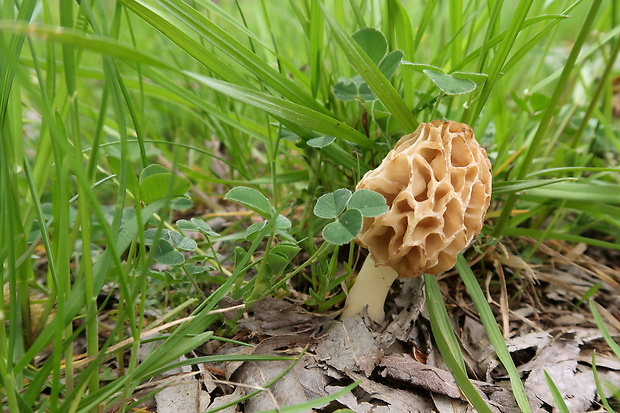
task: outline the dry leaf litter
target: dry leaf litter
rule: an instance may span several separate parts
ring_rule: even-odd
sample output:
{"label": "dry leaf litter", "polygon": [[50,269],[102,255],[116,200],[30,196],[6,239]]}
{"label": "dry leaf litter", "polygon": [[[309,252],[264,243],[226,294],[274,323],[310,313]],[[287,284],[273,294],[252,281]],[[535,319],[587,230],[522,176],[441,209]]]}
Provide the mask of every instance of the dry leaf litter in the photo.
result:
{"label": "dry leaf litter", "polygon": [[[264,386],[290,367],[292,361],[228,362],[193,370],[193,375],[180,378],[168,401],[162,399],[162,392],[152,408],[159,412],[176,412],[181,403],[190,411],[213,410],[257,390],[262,390],[257,395],[219,411],[250,413],[303,403],[336,393],[357,380],[361,382],[356,389],[304,412],[333,412],[339,409],[349,409],[354,412],[474,412],[460,391],[433,343],[421,279],[414,277],[394,284],[383,325],[377,325],[366,316],[337,321],[332,316],[313,315],[302,307],[303,295],[299,294],[299,302],[269,298],[257,303],[238,324],[244,329],[238,339],[256,346],[250,347],[227,344],[208,345],[195,351],[200,354],[252,354],[290,356],[299,359],[290,371],[268,388]],[[602,282],[597,301],[604,304],[598,307],[616,341],[620,337],[617,285],[620,275],[618,269],[604,260],[594,260],[582,254],[570,257],[570,248],[563,244],[542,248],[541,265],[532,268],[507,253],[510,244],[497,253],[487,252],[474,267],[479,272],[501,270],[505,277],[520,273],[521,277],[510,284],[509,296],[521,289],[509,305],[501,302],[501,282],[487,282],[489,300],[504,331],[509,350],[521,375],[533,412],[552,412],[555,404],[544,378],[545,371],[553,378],[571,412],[602,412],[592,373],[592,353],[596,351],[597,371],[609,398],[620,385],[620,361],[611,354],[585,305],[576,309],[575,304],[594,283]],[[457,274],[447,273],[439,279],[454,328],[462,347],[471,381],[493,412],[519,412],[510,389],[508,376],[496,356],[472,304]],[[534,241],[521,239],[526,244]]]}

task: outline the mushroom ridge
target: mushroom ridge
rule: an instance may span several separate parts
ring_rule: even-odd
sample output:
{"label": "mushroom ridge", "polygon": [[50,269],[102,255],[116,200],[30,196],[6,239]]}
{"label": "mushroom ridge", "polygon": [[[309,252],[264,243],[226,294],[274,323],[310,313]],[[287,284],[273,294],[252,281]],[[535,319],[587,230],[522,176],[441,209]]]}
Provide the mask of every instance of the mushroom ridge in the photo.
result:
{"label": "mushroom ridge", "polygon": [[484,149],[478,143],[471,128],[466,124],[450,121],[437,120],[430,123],[422,123],[413,133],[403,136],[376,169],[366,173],[355,189],[369,189],[380,193],[385,197],[390,208],[386,214],[373,218],[365,218],[363,227],[356,240],[362,246],[367,248],[374,259],[376,266],[390,266],[402,277],[413,277],[425,273],[436,274],[453,268],[457,255],[480,233],[491,196],[491,165]]}

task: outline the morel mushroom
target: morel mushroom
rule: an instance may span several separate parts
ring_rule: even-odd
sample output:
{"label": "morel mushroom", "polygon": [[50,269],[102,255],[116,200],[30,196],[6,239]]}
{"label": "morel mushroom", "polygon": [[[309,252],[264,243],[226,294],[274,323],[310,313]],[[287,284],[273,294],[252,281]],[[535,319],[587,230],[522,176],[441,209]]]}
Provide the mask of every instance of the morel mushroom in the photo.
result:
{"label": "morel mushroom", "polygon": [[386,214],[373,218],[365,218],[362,229],[355,242],[368,249],[370,253],[349,293],[342,316],[346,318],[362,313],[363,308],[368,306],[368,314],[375,322],[382,322],[384,317],[383,306],[391,285],[397,277],[415,277],[424,273],[437,274],[453,268],[458,253],[463,250],[482,229],[485,214],[490,202],[491,192],[491,165],[485,150],[479,146],[470,127],[466,124],[449,121],[436,120],[430,123],[423,123],[412,133],[401,138],[377,169],[367,172],[357,185],[357,189],[369,189],[382,194],[386,199],[389,209]]}

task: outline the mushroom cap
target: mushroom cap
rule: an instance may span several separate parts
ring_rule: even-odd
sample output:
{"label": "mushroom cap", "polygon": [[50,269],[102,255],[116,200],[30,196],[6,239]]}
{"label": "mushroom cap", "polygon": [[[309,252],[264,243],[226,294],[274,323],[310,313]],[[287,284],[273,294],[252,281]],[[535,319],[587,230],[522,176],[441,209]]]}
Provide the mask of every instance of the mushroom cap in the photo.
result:
{"label": "mushroom cap", "polygon": [[436,120],[430,123],[423,123],[412,133],[401,138],[378,167],[366,173],[357,185],[357,189],[369,189],[382,194],[386,199],[389,210],[383,215],[372,218],[365,218],[363,227],[356,240],[362,246],[368,249],[378,266],[390,266],[402,277],[414,277],[424,273],[437,274],[453,268],[458,253],[463,250],[482,229],[485,214],[490,203],[492,184],[491,164],[484,149],[477,143],[472,128],[465,124],[451,121]]}

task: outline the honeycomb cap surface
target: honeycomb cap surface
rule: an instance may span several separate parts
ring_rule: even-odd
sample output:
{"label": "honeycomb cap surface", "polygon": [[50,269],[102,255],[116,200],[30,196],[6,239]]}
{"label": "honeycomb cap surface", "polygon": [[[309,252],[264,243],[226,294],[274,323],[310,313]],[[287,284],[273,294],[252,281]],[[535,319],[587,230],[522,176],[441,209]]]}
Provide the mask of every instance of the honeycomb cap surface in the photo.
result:
{"label": "honeycomb cap surface", "polygon": [[377,266],[390,266],[402,277],[413,277],[425,273],[436,274],[449,270],[454,266],[458,252],[463,250],[482,229],[484,217],[490,202],[492,186],[491,164],[484,149],[477,143],[472,128],[465,124],[451,121],[436,120],[430,123],[423,123],[412,133],[401,138],[378,167],[366,173],[357,185],[357,189],[369,189],[380,193],[386,198],[389,209],[384,215],[373,218],[365,218],[363,227],[356,240],[362,246],[368,249]]}

